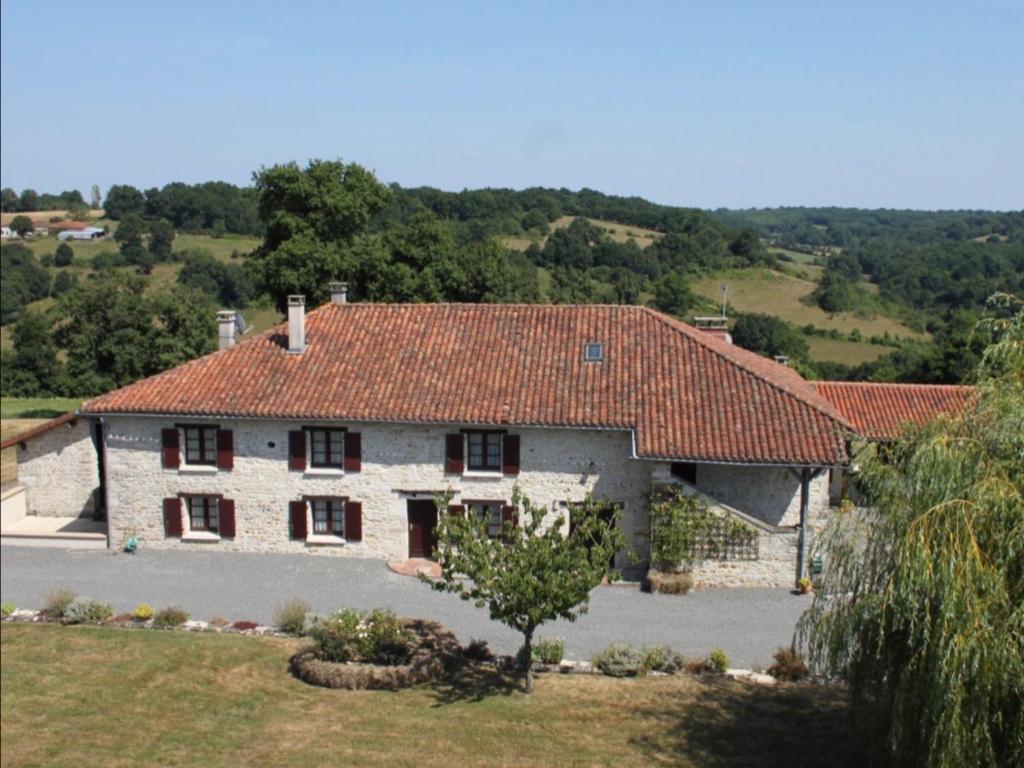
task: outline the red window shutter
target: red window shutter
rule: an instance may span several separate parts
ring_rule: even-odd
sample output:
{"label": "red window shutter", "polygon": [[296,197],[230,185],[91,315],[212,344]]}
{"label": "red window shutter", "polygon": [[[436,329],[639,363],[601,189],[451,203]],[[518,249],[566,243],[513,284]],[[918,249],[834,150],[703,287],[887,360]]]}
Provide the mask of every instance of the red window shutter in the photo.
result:
{"label": "red window shutter", "polygon": [[446,435],[446,455],[445,472],[449,474],[461,474],[464,469],[463,444],[463,435],[460,433]]}
{"label": "red window shutter", "polygon": [[305,501],[292,501],[289,505],[289,511],[290,533],[292,539],[305,539],[307,536],[307,525],[306,516],[307,506]]}
{"label": "red window shutter", "polygon": [[520,435],[506,434],[503,438],[503,447],[502,470],[504,475],[518,475],[520,471]]}
{"label": "red window shutter", "polygon": [[177,428],[168,428],[162,430],[161,434],[162,448],[162,463],[165,468],[179,468],[180,461],[179,432]]}
{"label": "red window shutter", "polygon": [[514,527],[518,525],[518,517],[516,507],[509,505],[503,505],[501,513],[501,517],[503,526],[507,522],[511,523]]}
{"label": "red window shutter", "polygon": [[306,453],[306,433],[302,430],[289,431],[289,469],[296,471],[305,471],[307,466]]}
{"label": "red window shutter", "polygon": [[361,469],[361,433],[346,432],[344,439],[344,470],[347,472],[359,472]]}
{"label": "red window shutter", "polygon": [[228,470],[233,469],[233,430],[228,430],[218,429],[217,434],[217,464],[218,468]]}
{"label": "red window shutter", "polygon": [[234,538],[236,529],[235,522],[235,503],[233,499],[221,498],[218,503],[219,525],[219,532],[222,537]]}
{"label": "red window shutter", "polygon": [[182,499],[175,497],[163,499],[163,509],[166,537],[182,536]]}
{"label": "red window shutter", "polygon": [[465,514],[465,505],[459,504],[452,504],[448,506],[448,513],[453,516],[458,517],[463,517]]}
{"label": "red window shutter", "polygon": [[362,506],[361,502],[349,501],[345,505],[345,538],[350,541],[362,541]]}

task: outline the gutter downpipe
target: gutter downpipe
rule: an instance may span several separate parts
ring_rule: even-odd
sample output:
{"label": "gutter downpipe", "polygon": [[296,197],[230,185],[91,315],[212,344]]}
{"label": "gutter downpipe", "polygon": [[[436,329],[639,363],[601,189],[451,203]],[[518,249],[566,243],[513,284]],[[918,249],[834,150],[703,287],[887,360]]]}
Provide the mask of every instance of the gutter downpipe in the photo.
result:
{"label": "gutter downpipe", "polygon": [[809,467],[803,467],[800,472],[800,480],[801,490],[798,553],[794,587],[804,577],[806,568],[808,536],[809,488],[811,474]]}
{"label": "gutter downpipe", "polygon": [[813,470],[809,467],[802,467],[800,473],[801,492],[798,554],[795,581],[795,587],[800,579],[807,575],[807,551],[809,542],[808,520],[809,514],[809,489],[810,481],[818,477],[825,471],[822,467]]}

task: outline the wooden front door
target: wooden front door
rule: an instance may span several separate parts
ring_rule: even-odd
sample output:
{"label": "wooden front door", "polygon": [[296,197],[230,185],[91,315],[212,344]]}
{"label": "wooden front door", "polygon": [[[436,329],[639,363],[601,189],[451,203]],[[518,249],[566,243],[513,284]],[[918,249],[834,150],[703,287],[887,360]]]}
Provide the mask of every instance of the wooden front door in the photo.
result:
{"label": "wooden front door", "polygon": [[437,509],[434,500],[415,500],[411,499],[407,501],[408,511],[409,557],[422,558],[430,558],[436,545]]}

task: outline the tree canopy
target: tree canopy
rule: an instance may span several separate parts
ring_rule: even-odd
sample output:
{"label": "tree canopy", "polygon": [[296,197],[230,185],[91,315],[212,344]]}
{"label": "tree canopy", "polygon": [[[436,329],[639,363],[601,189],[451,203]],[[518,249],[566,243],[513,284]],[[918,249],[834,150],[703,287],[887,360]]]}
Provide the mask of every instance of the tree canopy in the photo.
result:
{"label": "tree canopy", "polygon": [[523,658],[526,666],[526,690],[533,691],[532,643],[535,630],[544,623],[560,618],[573,621],[587,611],[589,593],[609,575],[609,559],[626,544],[618,525],[618,514],[607,503],[590,500],[572,508],[572,526],[568,526],[564,515],[533,504],[515,488],[512,500],[512,514],[504,520],[498,537],[488,535],[488,522],[467,510],[450,512],[447,499],[440,500],[436,552],[442,578],[429,583],[435,590],[451,592],[481,608],[487,606],[491,618],[523,634],[524,640]]}
{"label": "tree canopy", "polygon": [[1024,411],[1024,310],[1018,300],[1005,295],[996,298],[994,316],[985,321],[984,331],[995,339],[979,363],[977,399],[961,414],[941,418],[891,444],[863,446],[857,461],[864,508],[833,514],[819,547],[827,565],[813,605],[801,621],[800,634],[814,666],[822,673],[843,677],[851,687],[856,725],[863,740],[872,746],[876,764],[899,766],[1008,766],[1024,764]]}

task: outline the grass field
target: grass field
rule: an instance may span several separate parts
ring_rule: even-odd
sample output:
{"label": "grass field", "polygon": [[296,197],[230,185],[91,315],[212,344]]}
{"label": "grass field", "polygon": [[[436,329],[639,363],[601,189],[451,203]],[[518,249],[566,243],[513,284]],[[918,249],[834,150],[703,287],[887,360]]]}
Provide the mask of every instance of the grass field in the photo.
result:
{"label": "grass field", "polygon": [[863,318],[854,313],[841,313],[829,315],[816,306],[806,304],[802,300],[815,289],[814,283],[770,270],[752,270],[732,271],[697,281],[692,286],[695,293],[711,300],[720,300],[720,285],[729,285],[729,306],[744,312],[758,312],[774,315],[800,326],[811,324],[823,329],[835,329],[847,334],[857,328],[865,337],[887,333],[894,337],[921,339],[927,337],[898,321],[880,314]]}
{"label": "grass field", "polygon": [[849,365],[857,365],[875,360],[893,351],[893,348],[880,345],[875,345],[865,342],[856,342],[847,340],[818,337],[808,337],[811,360],[843,363]]}
{"label": "grass field", "polygon": [[[632,238],[643,249],[662,236],[661,232],[632,225],[625,225],[610,221],[592,218],[587,220],[606,231],[613,241],[623,244]],[[536,242],[542,248],[546,241],[546,236],[533,239],[526,237],[506,237],[501,239],[507,247],[514,250],[525,250],[531,243]],[[551,224],[552,231],[567,227],[577,217],[569,216],[562,216]]]}
{"label": "grass field", "polygon": [[790,765],[839,767],[856,764],[845,718],[845,697],[837,689],[784,684],[774,688],[684,676],[617,679],[595,676],[541,676],[532,697],[519,692],[514,681],[483,673],[449,683],[398,692],[336,691],[307,686],[287,674],[287,659],[298,641],[226,635],[6,623],[0,627],[3,765],[106,766],[162,765],[249,766],[381,765],[390,768],[440,766],[760,766]]}

